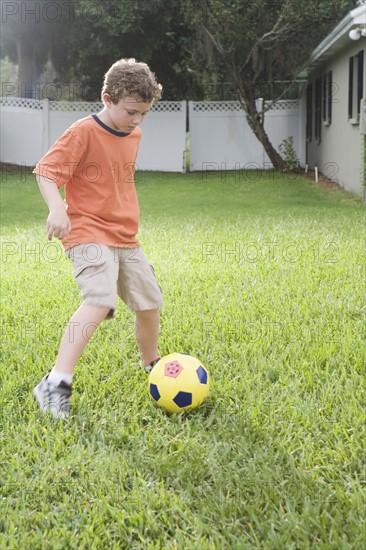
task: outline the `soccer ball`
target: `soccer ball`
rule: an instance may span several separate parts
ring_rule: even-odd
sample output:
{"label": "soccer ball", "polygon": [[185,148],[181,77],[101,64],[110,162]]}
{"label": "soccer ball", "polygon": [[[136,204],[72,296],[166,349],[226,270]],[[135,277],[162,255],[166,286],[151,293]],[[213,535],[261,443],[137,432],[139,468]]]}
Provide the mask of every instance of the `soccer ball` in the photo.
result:
{"label": "soccer ball", "polygon": [[168,412],[173,413],[177,413],[190,410],[199,406],[207,396],[209,391],[209,375],[207,370],[197,358],[185,354],[177,353],[172,353],[161,358],[151,371],[149,377],[149,391],[156,404],[163,408]]}

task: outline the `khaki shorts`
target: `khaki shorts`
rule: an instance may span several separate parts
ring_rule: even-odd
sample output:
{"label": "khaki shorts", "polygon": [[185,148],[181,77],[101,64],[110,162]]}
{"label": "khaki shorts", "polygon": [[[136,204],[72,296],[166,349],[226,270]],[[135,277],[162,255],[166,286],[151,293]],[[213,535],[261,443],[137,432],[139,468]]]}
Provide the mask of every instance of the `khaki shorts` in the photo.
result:
{"label": "khaki shorts", "polygon": [[147,310],[159,308],[163,305],[162,292],[156,279],[154,271],[141,248],[121,248],[93,243],[88,243],[75,246],[65,252],[73,264],[73,275],[81,290],[85,304],[111,308],[107,318],[114,317],[114,313],[118,296],[123,300],[130,310],[135,311]]}

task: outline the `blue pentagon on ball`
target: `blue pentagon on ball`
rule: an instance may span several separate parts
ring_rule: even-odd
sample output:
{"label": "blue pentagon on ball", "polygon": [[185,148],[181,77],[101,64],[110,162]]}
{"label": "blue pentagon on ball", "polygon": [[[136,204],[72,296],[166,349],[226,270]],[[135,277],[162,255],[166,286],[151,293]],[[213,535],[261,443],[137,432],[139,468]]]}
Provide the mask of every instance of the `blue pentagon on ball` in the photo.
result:
{"label": "blue pentagon on ball", "polygon": [[175,397],[173,400],[176,405],[181,408],[189,406],[192,404],[192,393],[188,392],[180,391]]}
{"label": "blue pentagon on ball", "polygon": [[198,378],[201,384],[207,384],[208,378],[207,372],[202,365],[198,367],[196,371]]}
{"label": "blue pentagon on ball", "polygon": [[157,401],[160,399],[160,394],[157,385],[151,383],[150,386],[150,393],[154,400]]}

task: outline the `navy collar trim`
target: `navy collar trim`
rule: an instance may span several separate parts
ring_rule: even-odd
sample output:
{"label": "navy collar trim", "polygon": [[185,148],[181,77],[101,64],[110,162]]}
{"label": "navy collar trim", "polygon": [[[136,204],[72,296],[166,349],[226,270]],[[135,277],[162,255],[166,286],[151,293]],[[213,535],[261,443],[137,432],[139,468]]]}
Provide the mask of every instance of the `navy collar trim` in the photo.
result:
{"label": "navy collar trim", "polygon": [[114,135],[120,137],[125,137],[130,135],[130,133],[120,132],[113,129],[108,126],[100,120],[96,114],[92,114],[93,119],[103,128]]}

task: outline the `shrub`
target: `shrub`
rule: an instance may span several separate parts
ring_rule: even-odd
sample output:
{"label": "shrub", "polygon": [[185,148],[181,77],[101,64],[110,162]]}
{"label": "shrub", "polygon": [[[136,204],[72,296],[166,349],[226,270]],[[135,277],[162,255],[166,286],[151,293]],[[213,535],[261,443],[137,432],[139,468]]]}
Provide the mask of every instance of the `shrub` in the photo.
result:
{"label": "shrub", "polygon": [[280,145],[279,144],[279,149],[284,160],[286,164],[287,169],[291,171],[296,171],[300,168],[300,163],[295,150],[293,140],[293,136],[289,136],[288,138],[284,139]]}

